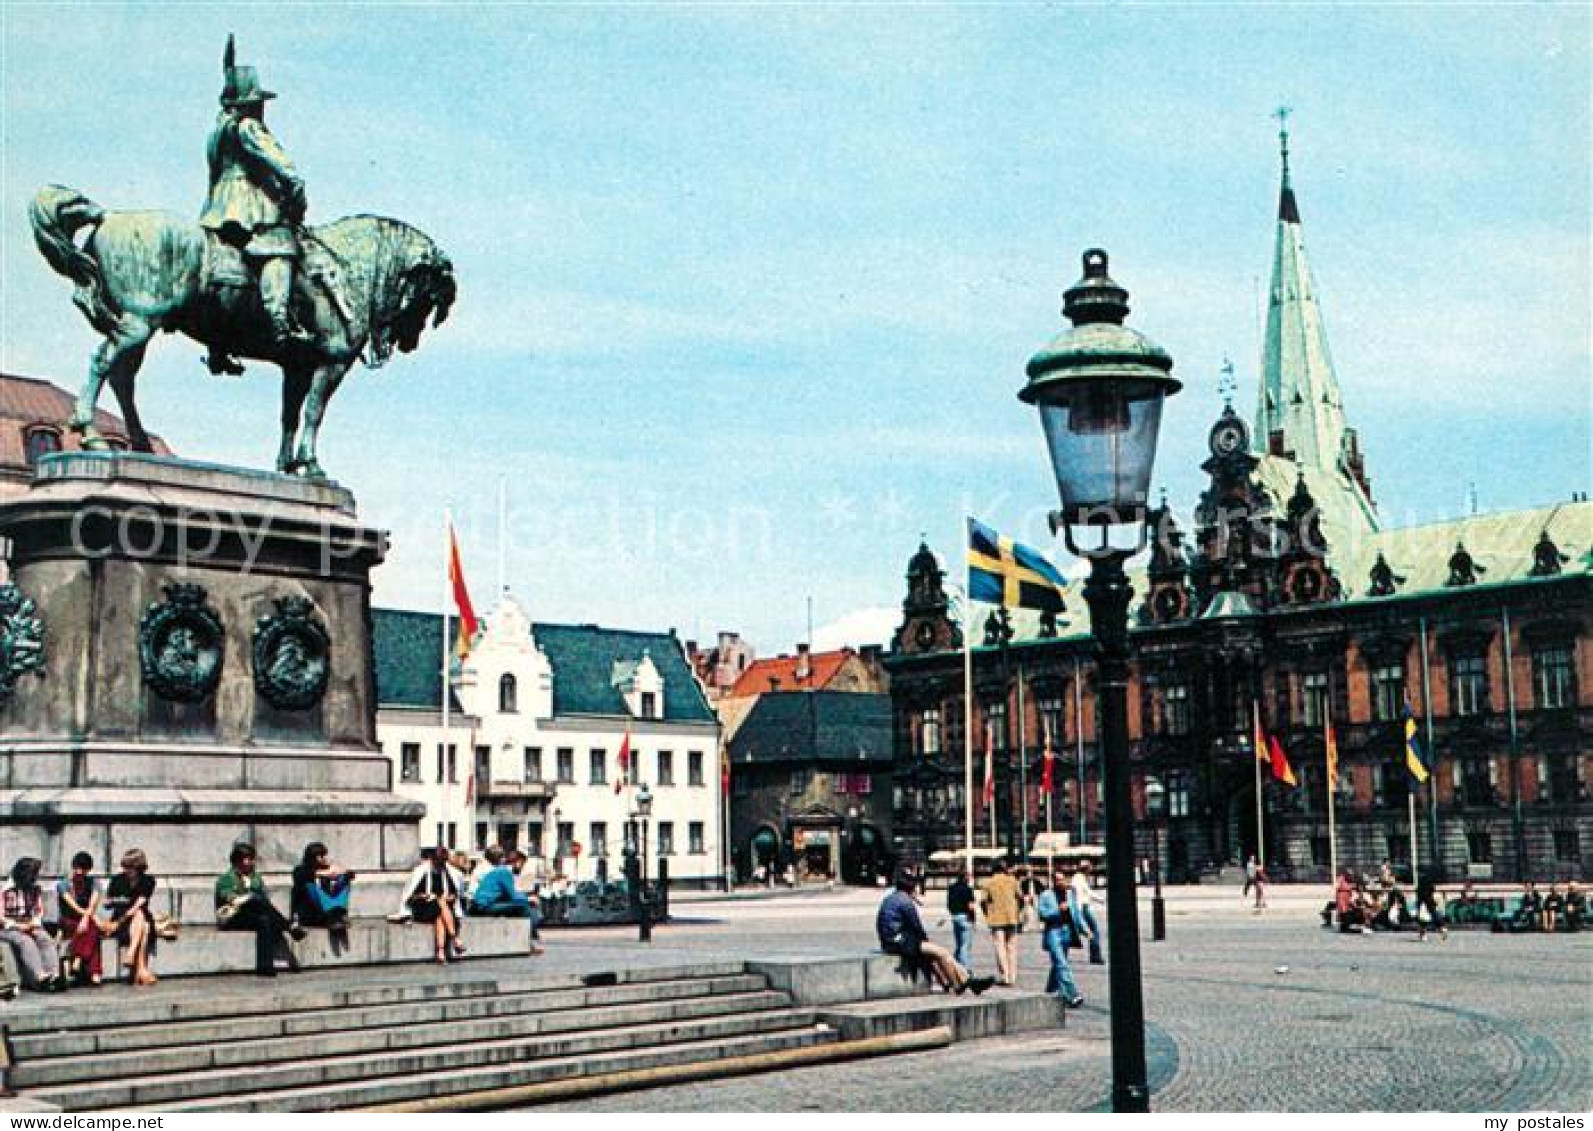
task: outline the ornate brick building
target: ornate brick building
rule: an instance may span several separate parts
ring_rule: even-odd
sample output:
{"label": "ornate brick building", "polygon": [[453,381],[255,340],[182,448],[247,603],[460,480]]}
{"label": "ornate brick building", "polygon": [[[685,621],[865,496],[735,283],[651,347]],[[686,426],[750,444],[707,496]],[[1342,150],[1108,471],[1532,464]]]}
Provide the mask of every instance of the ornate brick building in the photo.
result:
{"label": "ornate brick building", "polygon": [[[1153,551],[1137,575],[1130,727],[1140,854],[1159,850],[1166,875],[1189,879],[1246,856],[1257,847],[1256,781],[1250,743],[1252,709],[1284,746],[1300,787],[1264,782],[1266,855],[1274,873],[1326,879],[1329,863],[1324,723],[1331,718],[1340,752],[1336,826],[1340,861],[1362,867],[1410,856],[1409,779],[1403,767],[1403,716],[1408,703],[1435,769],[1416,797],[1418,857],[1451,877],[1592,876],[1593,678],[1593,506],[1582,496],[1560,504],[1402,529],[1382,528],[1360,446],[1346,418],[1309,267],[1285,151],[1269,309],[1254,431],[1229,405],[1211,428],[1207,480],[1187,540],[1165,502],[1153,514]],[[977,821],[979,845],[1008,826],[1045,829],[1047,803],[1056,829],[1100,839],[1098,743],[1093,651],[1080,571],[1058,623],[1005,634],[997,617],[975,620],[975,734],[990,724],[999,806],[1015,812],[1013,823]],[[894,850],[909,859],[962,844],[964,780],[962,628],[953,620],[939,561],[922,545],[909,564],[904,615],[889,657],[895,757]],[[1052,797],[1039,797],[1041,751],[1048,733],[1059,758]],[[1165,814],[1147,814],[1145,784],[1154,778],[1163,788]],[[984,779],[980,739],[974,780]]]}

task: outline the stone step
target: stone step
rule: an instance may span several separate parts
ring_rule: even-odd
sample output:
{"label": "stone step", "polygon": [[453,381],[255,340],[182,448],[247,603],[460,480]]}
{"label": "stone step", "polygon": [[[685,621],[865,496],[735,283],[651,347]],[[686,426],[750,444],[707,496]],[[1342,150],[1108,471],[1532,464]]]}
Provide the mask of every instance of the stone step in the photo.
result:
{"label": "stone step", "polygon": [[[347,952],[334,955],[330,937],[325,930],[311,929],[304,940],[289,944],[303,968],[434,961],[435,953],[434,934],[429,926],[392,924],[383,919],[354,919],[349,924]],[[184,925],[177,941],[161,940],[151,960],[151,970],[161,978],[253,972],[255,935],[246,931],[222,931],[210,924]],[[503,956],[529,953],[528,921],[498,918],[467,918],[461,936],[470,952],[478,956]],[[117,948],[113,939],[103,943],[102,959],[107,975],[116,970]]]}
{"label": "stone step", "polygon": [[455,1019],[449,1006],[434,1007],[430,1016],[417,1023],[341,1029],[285,1040],[280,1036],[218,1036],[212,1043],[151,1047],[112,1053],[100,1052],[27,1061],[21,1059],[13,1071],[12,1086],[33,1089],[103,1079],[215,1069],[248,1068],[294,1060],[413,1050],[439,1045],[590,1032],[740,1014],[768,1013],[790,1007],[788,995],[766,990],[759,992],[702,996],[621,1004],[587,1005],[470,1019]]}
{"label": "stone step", "polygon": [[243,1112],[311,1112],[353,1110],[380,1105],[586,1076],[704,1062],[832,1043],[837,1039],[834,1030],[817,1024],[747,1035],[646,1046],[610,1052],[556,1057],[534,1061],[460,1068],[442,1057],[421,1069],[398,1074],[318,1086],[219,1096],[205,1100],[175,1101],[142,1109],[179,1113]]}
{"label": "stone step", "polygon": [[31,1090],[27,1095],[77,1111],[165,1105],[214,1097],[231,1098],[243,1081],[257,1091],[301,1090],[329,1085],[371,1081],[380,1077],[411,1077],[442,1069],[452,1079],[465,1070],[553,1058],[584,1072],[586,1063],[603,1054],[687,1043],[719,1044],[734,1038],[817,1028],[812,1010],[780,1009],[693,1020],[675,1021],[538,1036],[432,1045],[419,1049],[335,1056],[320,1060],[253,1066],[242,1072],[238,1066],[184,1071],[148,1077],[91,1081]]}
{"label": "stone step", "polygon": [[995,989],[982,996],[925,995],[850,1003],[820,1009],[820,1019],[838,1032],[843,1040],[865,1039],[945,1026],[956,1041],[1065,1027],[1066,1009],[1056,995]]}
{"label": "stone step", "polygon": [[16,1035],[12,1041],[13,1057],[22,1065],[51,1058],[181,1047],[223,1041],[291,1037],[402,1025],[425,1025],[445,1016],[451,1022],[515,1016],[540,1011],[565,1011],[768,991],[765,978],[741,974],[660,981],[637,981],[602,987],[543,987],[421,999],[387,1004],[302,1007],[228,1017],[185,1020],[165,1019],[106,1027],[100,1022],[91,1027]]}
{"label": "stone step", "polygon": [[241,1017],[438,1001],[455,1001],[513,993],[635,985],[739,976],[748,972],[740,961],[715,961],[580,973],[548,974],[535,970],[535,960],[528,960],[524,974],[473,974],[471,962],[449,968],[446,980],[412,978],[397,970],[365,969],[346,980],[304,983],[287,976],[272,982],[266,996],[252,978],[232,980],[196,998],[193,981],[163,984],[130,995],[116,991],[75,991],[64,996],[27,995],[7,1005],[3,1021],[13,1039],[22,1034],[110,1030],[119,1026],[212,1019],[224,1022]]}

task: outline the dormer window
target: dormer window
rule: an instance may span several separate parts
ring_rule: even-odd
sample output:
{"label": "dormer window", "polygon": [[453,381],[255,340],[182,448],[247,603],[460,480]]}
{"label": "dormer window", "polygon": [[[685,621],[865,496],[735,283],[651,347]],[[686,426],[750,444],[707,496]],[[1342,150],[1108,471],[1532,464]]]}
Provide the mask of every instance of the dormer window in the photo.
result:
{"label": "dormer window", "polygon": [[516,713],[518,709],[517,704],[517,680],[513,674],[504,674],[501,678],[499,684],[499,713]]}
{"label": "dormer window", "polygon": [[653,692],[641,692],[640,697],[640,704],[639,717],[647,719],[653,719],[658,718],[657,701],[657,695]]}
{"label": "dormer window", "polygon": [[25,439],[25,458],[29,467],[36,467],[40,458],[45,455],[61,451],[61,435],[53,429],[37,427],[27,431]]}

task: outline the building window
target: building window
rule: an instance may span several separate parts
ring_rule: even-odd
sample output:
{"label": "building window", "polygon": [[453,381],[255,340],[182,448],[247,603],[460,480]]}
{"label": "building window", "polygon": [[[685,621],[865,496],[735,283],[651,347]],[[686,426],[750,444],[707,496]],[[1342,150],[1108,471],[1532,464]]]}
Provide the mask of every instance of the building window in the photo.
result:
{"label": "building window", "polygon": [[660,821],[658,825],[657,842],[657,856],[672,856],[674,852],[674,823],[670,821]]}
{"label": "building window", "polygon": [[1303,720],[1306,727],[1321,728],[1328,718],[1329,706],[1329,675],[1325,672],[1306,672],[1302,679],[1303,705]]}
{"label": "building window", "polygon": [[542,750],[538,747],[524,747],[524,782],[543,782]]}
{"label": "building window", "polygon": [[1570,646],[1555,646],[1534,651],[1532,658],[1536,707],[1547,710],[1569,707],[1574,704],[1574,665]]}
{"label": "building window", "polygon": [[453,744],[437,744],[437,783],[457,783],[457,747]]}
{"label": "building window", "polygon": [[1580,759],[1574,754],[1557,753],[1538,757],[1538,797],[1543,803],[1573,804],[1583,800],[1583,791],[1580,779]]}
{"label": "building window", "polygon": [[1005,702],[993,702],[985,705],[984,718],[985,724],[988,729],[988,740],[995,751],[1005,751],[1008,745],[1007,724],[1007,706]]}
{"label": "building window", "polygon": [[1165,719],[1165,733],[1170,736],[1182,736],[1190,733],[1191,725],[1189,687],[1185,682],[1169,683],[1164,689]]}
{"label": "building window", "polygon": [[400,774],[402,782],[417,783],[421,781],[421,747],[419,743],[406,743],[401,745],[401,770]]}
{"label": "building window", "polygon": [[544,833],[544,825],[540,822],[528,822],[527,827],[527,842],[526,851],[529,856],[542,857],[544,853],[543,839]]}
{"label": "building window", "polygon": [[1393,721],[1402,717],[1405,703],[1405,676],[1403,664],[1383,665],[1375,670],[1373,676],[1373,718],[1380,721]]}
{"label": "building window", "polygon": [[1313,761],[1299,766],[1298,773],[1300,788],[1294,791],[1297,796],[1297,802],[1301,811],[1310,812],[1321,812],[1326,810],[1325,766]]}
{"label": "building window", "polygon": [[1452,680],[1452,714],[1459,716],[1472,716],[1484,713],[1488,708],[1487,662],[1485,656],[1478,654],[1470,654],[1454,657],[1451,662]]}
{"label": "building window", "polygon": [[1581,860],[1580,841],[1579,829],[1573,828],[1559,828],[1552,831],[1553,835],[1555,858],[1557,862],[1576,862]]}
{"label": "building window", "polygon": [[790,793],[794,796],[801,795],[809,789],[812,779],[812,772],[806,768],[796,768],[791,771],[790,778]]}
{"label": "building window", "polygon": [[1395,765],[1379,762],[1372,765],[1373,793],[1373,802],[1375,807],[1382,808],[1404,806],[1409,791],[1408,776],[1403,764]]}
{"label": "building window", "polygon": [[517,704],[517,682],[514,674],[505,674],[500,678],[499,687],[499,713],[516,713],[518,709]]}
{"label": "building window", "polygon": [[702,751],[688,751],[688,785],[694,787],[701,787],[705,785],[704,770],[704,756]]}
{"label": "building window", "polygon": [[490,746],[475,746],[474,751],[474,777],[478,786],[491,782],[491,757]]}
{"label": "building window", "polygon": [[1188,816],[1190,809],[1190,789],[1189,774],[1180,770],[1173,770],[1166,775],[1167,797],[1167,813],[1170,818]]}
{"label": "building window", "polygon": [[59,433],[47,428],[33,428],[27,432],[25,442],[25,456],[28,467],[36,467],[39,459],[45,455],[61,451],[61,439]]}
{"label": "building window", "polygon": [[657,768],[656,785],[661,787],[674,785],[673,762],[672,752],[667,750],[661,750],[657,752],[656,761]]}
{"label": "building window", "polygon": [[867,796],[871,794],[872,788],[872,775],[867,773],[858,773],[842,772],[835,775],[835,790],[837,794],[861,796]]}
{"label": "building window", "polygon": [[457,846],[457,824],[454,822],[448,822],[446,826],[446,837],[444,842],[449,849],[455,849]]}
{"label": "building window", "polygon": [[473,850],[479,852],[486,846],[489,833],[489,826],[487,822],[476,822],[474,825],[474,835]]}
{"label": "building window", "polygon": [[1493,860],[1491,834],[1485,831],[1467,831],[1466,836],[1469,862],[1473,864],[1491,864]]}
{"label": "building window", "polygon": [[1057,695],[1044,695],[1038,698],[1037,707],[1040,721],[1042,745],[1047,737],[1055,750],[1065,744],[1065,729],[1064,724],[1065,712],[1063,699]]}
{"label": "building window", "polygon": [[925,756],[937,756],[942,750],[941,715],[939,708],[927,708],[921,713],[919,730],[920,740],[920,755]]}
{"label": "building window", "polygon": [[574,753],[573,748],[557,748],[556,753],[556,779],[559,784],[574,784],[575,780],[574,767]]}
{"label": "building window", "polygon": [[653,692],[642,692],[640,696],[640,717],[647,719],[653,719],[658,717],[657,708],[657,695]]}
{"label": "building window", "polygon": [[575,842],[574,822],[557,822],[556,831],[556,841],[555,856],[560,857],[570,856],[572,846]]}
{"label": "building window", "polygon": [[590,823],[589,834],[590,840],[586,847],[589,854],[595,857],[602,857],[607,856],[607,822],[595,821]]}
{"label": "building window", "polygon": [[695,855],[701,855],[706,853],[705,838],[705,826],[703,822],[694,821],[689,823],[688,829],[689,845],[689,853]]}
{"label": "building window", "polygon": [[519,849],[519,829],[517,823],[505,822],[498,825],[497,844],[507,853]]}
{"label": "building window", "polygon": [[1393,863],[1405,863],[1409,861],[1409,853],[1410,845],[1408,833],[1395,829],[1390,829],[1385,833],[1386,856]]}
{"label": "building window", "polygon": [[1467,806],[1484,807],[1496,805],[1495,791],[1497,770],[1491,759],[1484,757],[1470,757],[1454,763],[1455,784],[1458,788],[1461,803]]}
{"label": "building window", "polygon": [[606,751],[602,749],[591,749],[589,753],[589,785],[602,785],[607,784],[606,767]]}
{"label": "building window", "polygon": [[746,773],[733,773],[731,777],[732,795],[738,797],[744,797],[750,794],[753,785]]}
{"label": "building window", "polygon": [[1328,837],[1324,835],[1311,835],[1310,840],[1310,846],[1313,865],[1331,865],[1331,845]]}

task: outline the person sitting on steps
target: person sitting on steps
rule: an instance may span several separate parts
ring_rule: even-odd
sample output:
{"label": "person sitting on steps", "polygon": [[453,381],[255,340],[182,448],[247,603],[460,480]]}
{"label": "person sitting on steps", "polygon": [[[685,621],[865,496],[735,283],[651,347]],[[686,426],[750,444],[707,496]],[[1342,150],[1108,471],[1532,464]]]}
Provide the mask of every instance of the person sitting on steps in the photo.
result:
{"label": "person sitting on steps", "polygon": [[459,874],[451,867],[449,850],[443,845],[437,845],[427,858],[411,875],[405,894],[405,904],[413,920],[418,923],[431,925],[434,933],[436,963],[447,965],[451,950],[455,958],[464,955],[464,949],[458,942],[462,884]]}
{"label": "person sitting on steps", "polygon": [[284,936],[289,935],[296,941],[305,938],[305,929],[292,924],[270,901],[263,880],[256,871],[257,853],[252,845],[240,842],[234,845],[229,857],[231,868],[215,882],[215,901],[218,929],[225,931],[253,931],[256,937],[255,956],[255,975],[262,977],[276,977],[275,958],[279,950],[284,952],[289,970],[296,973],[300,968],[298,961],[284,941]]}
{"label": "person sitting on steps", "polygon": [[314,842],[306,847],[300,864],[293,870],[290,912],[293,922],[300,925],[327,928],[334,953],[347,950],[349,911],[355,872],[336,868],[330,863],[329,850],[324,843]]}
{"label": "person sitting on steps", "polygon": [[897,872],[893,891],[882,901],[876,917],[876,933],[883,953],[903,958],[914,970],[925,969],[948,992],[959,994],[970,991],[978,996],[995,984],[995,979],[987,977],[970,977],[945,948],[929,941],[919,913],[916,897],[917,877],[905,869]]}

